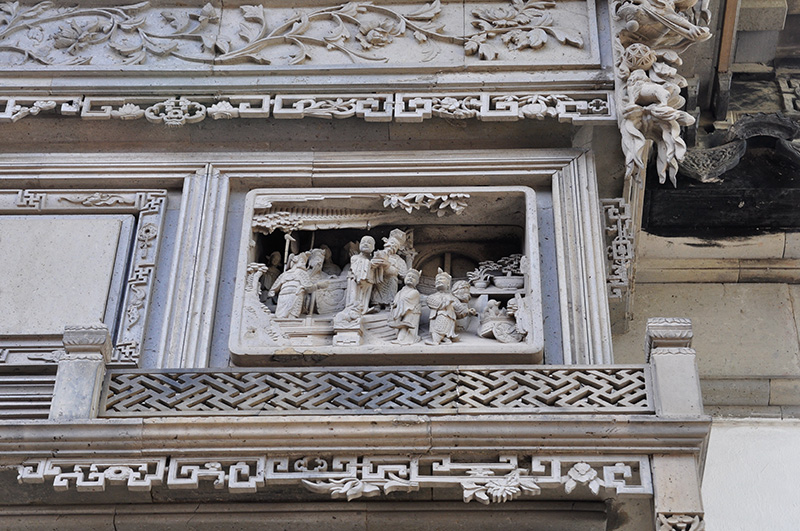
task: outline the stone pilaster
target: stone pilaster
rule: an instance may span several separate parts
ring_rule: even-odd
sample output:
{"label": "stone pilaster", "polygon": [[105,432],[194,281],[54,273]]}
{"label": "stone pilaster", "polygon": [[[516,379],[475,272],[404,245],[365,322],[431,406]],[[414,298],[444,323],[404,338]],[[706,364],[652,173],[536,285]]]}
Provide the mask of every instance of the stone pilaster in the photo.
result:
{"label": "stone pilaster", "polygon": [[99,324],[87,326],[66,326],[63,337],[64,351],[59,360],[49,418],[56,420],[88,419],[96,416],[100,392],[107,364],[110,360],[112,349],[110,334],[106,326]]}

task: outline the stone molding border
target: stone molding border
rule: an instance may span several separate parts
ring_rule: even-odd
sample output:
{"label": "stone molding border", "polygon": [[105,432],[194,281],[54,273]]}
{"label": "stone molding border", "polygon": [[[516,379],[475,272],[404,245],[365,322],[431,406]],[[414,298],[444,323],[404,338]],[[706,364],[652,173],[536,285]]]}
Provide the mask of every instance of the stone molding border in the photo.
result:
{"label": "stone molding border", "polygon": [[[110,362],[111,366],[133,367],[138,366],[154,282],[153,275],[158,260],[159,239],[163,232],[164,214],[167,197],[167,190],[136,190],[94,188],[86,190],[58,190],[32,189],[0,190],[0,214],[18,215],[132,214],[136,217],[134,236],[135,241],[129,255],[126,269],[129,273],[121,295],[124,309],[116,318],[119,323]],[[4,363],[11,354],[18,353],[28,359],[27,364],[56,363],[60,356],[61,338],[55,343],[10,345],[0,351],[0,363]],[[112,330],[116,323],[107,323]]]}
{"label": "stone molding border", "polygon": [[267,94],[204,96],[176,96],[171,98],[131,96],[111,97],[84,95],[65,96],[17,95],[0,95],[0,123],[12,123],[26,117],[54,114],[79,117],[86,120],[138,120],[143,118],[152,123],[175,127],[202,122],[209,118],[215,120],[244,119],[300,119],[308,117],[328,119],[357,117],[369,122],[419,122],[435,117],[459,120],[474,118],[481,121],[511,121],[552,118],[562,122],[591,125],[614,123],[616,106],[611,91],[560,92],[556,93],[534,92],[501,93],[477,92],[338,94]]}
{"label": "stone molding border", "polygon": [[17,467],[19,484],[42,484],[51,482],[55,491],[103,492],[110,486],[125,486],[130,491],[151,491],[154,486],[164,485],[169,489],[198,489],[202,483],[211,482],[214,488],[232,493],[254,493],[274,485],[304,486],[309,491],[347,500],[384,495],[394,492],[413,492],[425,488],[461,488],[464,502],[477,501],[484,504],[504,502],[540,494],[543,489],[562,489],[567,495],[577,490],[596,497],[650,497],[654,492],[648,456],[547,456],[516,454],[501,454],[496,461],[464,462],[448,455],[430,456],[383,455],[255,456],[162,457],[95,459],[50,458],[26,461]]}

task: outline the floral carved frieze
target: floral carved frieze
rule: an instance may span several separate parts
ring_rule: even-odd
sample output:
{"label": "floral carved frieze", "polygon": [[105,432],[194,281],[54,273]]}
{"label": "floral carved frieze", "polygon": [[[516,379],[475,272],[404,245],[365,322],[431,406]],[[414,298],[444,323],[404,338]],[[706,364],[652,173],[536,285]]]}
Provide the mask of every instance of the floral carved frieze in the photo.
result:
{"label": "floral carved frieze", "polygon": [[679,93],[687,84],[686,79],[677,72],[682,62],[679,54],[692,44],[710,39],[711,33],[706,26],[710,19],[707,0],[676,3],[657,0],[619,0],[612,4],[613,16],[618,26],[615,47],[617,78],[617,101],[623,151],[625,155],[627,176],[637,178],[646,170],[651,142],[656,155],[656,168],[661,184],[668,178],[674,185],[679,163],[686,155],[686,145],[681,136],[681,127],[694,125],[695,118],[683,109],[686,100]]}
{"label": "floral carved frieze", "polygon": [[289,7],[269,3],[231,6],[216,2],[190,8],[179,3],[152,5],[148,2],[111,6],[82,5],[63,7],[51,0],[36,3],[0,2],[0,64],[9,66],[28,65],[89,66],[93,67],[171,64],[201,68],[205,65],[250,65],[279,66],[330,64],[466,64],[493,61],[505,62],[586,64],[595,60],[596,31],[593,2],[570,0],[498,0],[464,5],[460,2],[434,0],[428,3],[350,2],[325,6],[310,2]]}
{"label": "floral carved frieze", "polygon": [[141,97],[98,97],[80,96],[42,100],[36,97],[0,96],[0,123],[17,121],[25,117],[56,113],[65,116],[77,116],[86,120],[132,120],[145,119],[149,122],[174,127],[197,123],[207,119],[218,120],[245,119],[300,119],[304,118],[341,119],[356,117],[369,122],[421,122],[434,117],[457,120],[476,119],[482,121],[516,121],[526,119],[556,119],[560,122],[598,124],[615,120],[613,98],[609,91],[553,93],[434,93],[299,95],[239,95],[208,97],[177,97],[164,100]]}
{"label": "floral carved frieze", "polygon": [[18,481],[22,484],[51,483],[56,491],[101,492],[112,486],[123,486],[132,491],[150,491],[155,486],[165,486],[169,489],[199,489],[203,482],[231,493],[254,493],[273,486],[302,486],[309,491],[348,501],[398,492],[413,492],[422,489],[459,489],[464,502],[500,503],[538,495],[545,489],[581,493],[584,497],[651,496],[653,492],[648,457],[616,456],[591,457],[569,456],[520,456],[511,454],[485,461],[466,461],[447,456],[309,456],[305,457],[257,456],[191,458],[157,457],[142,459],[68,459],[54,458],[28,461],[18,466]]}

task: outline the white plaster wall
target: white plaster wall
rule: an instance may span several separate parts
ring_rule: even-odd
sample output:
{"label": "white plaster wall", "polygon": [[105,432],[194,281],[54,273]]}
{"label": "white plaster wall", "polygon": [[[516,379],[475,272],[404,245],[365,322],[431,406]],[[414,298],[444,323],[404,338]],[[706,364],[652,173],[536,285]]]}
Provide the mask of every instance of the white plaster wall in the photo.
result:
{"label": "white plaster wall", "polygon": [[733,531],[745,530],[794,531],[800,530],[800,420],[778,420],[738,419],[734,420],[715,420],[712,428],[702,488],[708,530]]}

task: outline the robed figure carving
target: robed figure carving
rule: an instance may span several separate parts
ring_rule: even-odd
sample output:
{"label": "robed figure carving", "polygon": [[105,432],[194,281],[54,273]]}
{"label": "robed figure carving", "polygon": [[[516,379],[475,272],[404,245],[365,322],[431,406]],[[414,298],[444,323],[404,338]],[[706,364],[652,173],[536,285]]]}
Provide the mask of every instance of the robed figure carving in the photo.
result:
{"label": "robed figure carving", "polygon": [[404,287],[398,291],[391,305],[391,317],[390,326],[398,330],[398,337],[392,342],[396,344],[409,345],[420,341],[418,333],[421,313],[421,296],[416,287],[419,281],[421,272],[417,270],[411,269],[406,274],[404,280]]}

